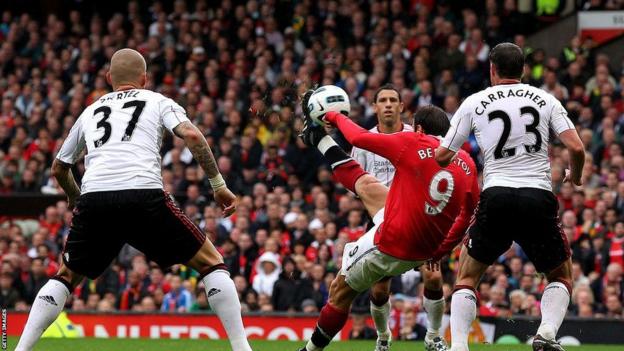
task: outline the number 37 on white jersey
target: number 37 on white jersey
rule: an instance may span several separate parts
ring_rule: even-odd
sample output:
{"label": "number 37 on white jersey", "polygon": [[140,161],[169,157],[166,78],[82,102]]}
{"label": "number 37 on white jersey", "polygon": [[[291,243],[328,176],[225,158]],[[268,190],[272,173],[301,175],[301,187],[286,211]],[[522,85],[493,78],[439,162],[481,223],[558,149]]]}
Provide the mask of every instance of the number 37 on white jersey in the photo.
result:
{"label": "number 37 on white jersey", "polygon": [[160,151],[164,129],[173,130],[178,124],[188,120],[185,110],[171,99],[152,91],[140,89],[133,89],[106,94],[84,110],[72,128],[56,158],[68,164],[74,164],[82,151],[86,147],[85,165],[86,171],[82,181],[82,193],[98,191],[110,191],[132,189],[162,189],[161,164]]}

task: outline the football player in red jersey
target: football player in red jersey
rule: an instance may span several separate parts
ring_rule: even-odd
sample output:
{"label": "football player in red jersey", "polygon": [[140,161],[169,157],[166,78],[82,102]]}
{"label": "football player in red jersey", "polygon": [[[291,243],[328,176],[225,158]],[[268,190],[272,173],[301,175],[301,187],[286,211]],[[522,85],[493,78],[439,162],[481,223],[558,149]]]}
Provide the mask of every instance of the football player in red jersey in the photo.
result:
{"label": "football player in red jersey", "polygon": [[341,272],[331,284],[329,301],[323,308],[313,335],[304,349],[308,351],[322,350],[345,324],[351,304],[356,295],[389,277],[397,275],[420,266],[427,261],[436,261],[447,254],[461,241],[477,202],[479,191],[475,164],[466,153],[461,153],[448,168],[444,169],[437,165],[434,158],[434,151],[440,141],[433,136],[445,134],[450,124],[445,114],[433,106],[424,108],[415,114],[415,132],[404,132],[392,134],[373,134],[358,126],[341,113],[329,112],[322,118],[325,122],[337,127],[352,145],[371,151],[391,161],[397,170],[390,190],[381,184],[375,177],[367,173],[352,159],[310,118],[307,101],[312,92],[307,92],[302,101],[305,120],[305,126],[302,136],[306,144],[317,147],[329,162],[338,181],[361,198],[375,225],[370,231],[356,242],[345,245]]}

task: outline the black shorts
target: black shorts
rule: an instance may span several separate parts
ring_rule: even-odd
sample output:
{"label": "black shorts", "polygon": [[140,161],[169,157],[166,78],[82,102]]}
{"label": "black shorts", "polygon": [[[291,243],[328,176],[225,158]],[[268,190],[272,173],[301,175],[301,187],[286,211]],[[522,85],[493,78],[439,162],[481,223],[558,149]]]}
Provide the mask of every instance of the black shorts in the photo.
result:
{"label": "black shorts", "polygon": [[481,193],[479,204],[473,222],[468,231],[468,235],[464,242],[471,257],[485,264],[490,265],[501,255],[509,249],[513,241],[518,243],[539,272],[549,272],[560,265],[570,257],[570,246],[561,228],[558,213],[558,201],[552,192],[534,188],[524,188],[490,187]]}
{"label": "black shorts", "polygon": [[77,202],[69,234],[63,252],[63,261],[68,268],[77,273],[95,279],[104,271],[126,243],[143,252],[151,260],[166,268],[174,264],[187,262],[196,254],[206,240],[205,234],[178,208],[169,194],[159,189],[130,190],[95,192],[82,195]]}

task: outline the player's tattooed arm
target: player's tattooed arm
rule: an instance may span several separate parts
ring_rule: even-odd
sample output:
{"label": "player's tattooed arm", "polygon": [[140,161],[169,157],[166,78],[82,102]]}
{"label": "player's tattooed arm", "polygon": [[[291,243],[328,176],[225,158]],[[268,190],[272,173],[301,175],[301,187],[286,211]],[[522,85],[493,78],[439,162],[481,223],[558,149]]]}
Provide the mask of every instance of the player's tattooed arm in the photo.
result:
{"label": "player's tattooed arm", "polygon": [[53,175],[57,180],[57,181],[64,191],[68,198],[68,206],[71,210],[75,205],[76,201],[80,195],[80,189],[73,176],[71,169],[72,165],[59,160],[60,159],[54,159],[51,170]]}
{"label": "player's tattooed arm", "polygon": [[186,144],[197,161],[207,175],[214,192],[214,196],[217,203],[221,208],[224,217],[231,215],[236,209],[237,201],[236,197],[227,187],[224,180],[220,174],[213,154],[205,138],[199,129],[190,122],[185,120],[172,130],[177,136],[184,139]]}
{"label": "player's tattooed arm", "polygon": [[209,178],[214,178],[220,174],[213,154],[205,138],[199,129],[190,122],[186,121],[181,123],[172,130],[179,137],[185,140],[187,146],[200,166]]}

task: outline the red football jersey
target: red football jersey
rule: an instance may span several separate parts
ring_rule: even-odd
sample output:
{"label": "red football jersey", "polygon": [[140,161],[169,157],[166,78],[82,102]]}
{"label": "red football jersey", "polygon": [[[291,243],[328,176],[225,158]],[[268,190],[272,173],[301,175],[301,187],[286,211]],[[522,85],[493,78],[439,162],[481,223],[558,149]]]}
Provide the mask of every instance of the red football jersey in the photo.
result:
{"label": "red football jersey", "polygon": [[326,119],[336,125],[352,145],[371,151],[389,160],[397,169],[385,205],[384,220],[375,236],[375,243],[380,251],[399,259],[416,261],[438,258],[451,251],[462,239],[468,227],[479,197],[476,166],[468,154],[462,150],[447,168],[441,168],[435,160],[435,149],[441,144],[437,138],[416,132],[401,132],[393,134],[377,134],[366,131],[341,114],[331,112],[326,115]]}

